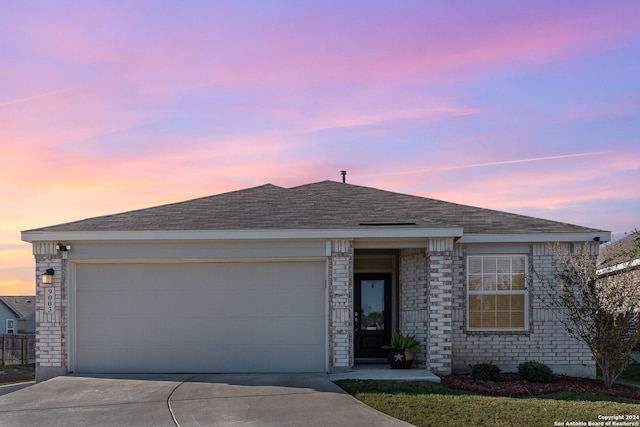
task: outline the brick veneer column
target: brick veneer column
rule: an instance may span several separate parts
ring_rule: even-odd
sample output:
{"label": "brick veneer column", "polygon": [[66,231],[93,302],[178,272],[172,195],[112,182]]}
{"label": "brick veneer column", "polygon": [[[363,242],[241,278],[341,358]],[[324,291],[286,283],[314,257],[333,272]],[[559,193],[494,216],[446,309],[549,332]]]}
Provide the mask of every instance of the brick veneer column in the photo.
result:
{"label": "brick veneer column", "polygon": [[450,374],[452,367],[452,338],[453,278],[453,239],[429,239],[426,255],[428,274],[428,322],[429,326],[428,335],[428,347],[427,368],[441,374]]}
{"label": "brick veneer column", "polygon": [[400,304],[399,329],[403,334],[414,335],[421,343],[421,347],[415,354],[415,366],[426,367],[426,356],[428,348],[428,302],[427,279],[427,263],[424,249],[401,249],[399,260],[399,296]]}
{"label": "brick veneer column", "polygon": [[347,371],[353,367],[353,261],[354,254],[352,242],[348,240],[334,240],[330,242],[331,248],[331,254],[329,259],[328,274],[329,302],[329,368],[331,372]]}
{"label": "brick veneer column", "polygon": [[[67,339],[68,291],[66,286],[67,262],[62,253],[56,250],[56,244],[52,242],[37,242],[32,245],[36,263],[36,380],[41,381],[59,375],[67,373]],[[45,292],[48,287],[53,287],[55,296],[53,313],[47,313],[45,309]],[[41,279],[43,273],[50,268],[54,269],[53,283],[44,285]]]}

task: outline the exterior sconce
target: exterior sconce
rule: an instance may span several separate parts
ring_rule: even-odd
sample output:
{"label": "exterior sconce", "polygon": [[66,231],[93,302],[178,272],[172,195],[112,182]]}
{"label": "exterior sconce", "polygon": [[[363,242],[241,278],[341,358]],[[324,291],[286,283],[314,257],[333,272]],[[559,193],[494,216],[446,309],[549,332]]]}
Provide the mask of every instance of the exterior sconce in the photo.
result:
{"label": "exterior sconce", "polygon": [[55,270],[51,268],[48,268],[42,276],[42,284],[52,284],[53,282],[53,277],[55,273]]}
{"label": "exterior sconce", "polygon": [[64,252],[69,251],[71,250],[71,246],[67,244],[59,243],[56,246],[56,250]]}

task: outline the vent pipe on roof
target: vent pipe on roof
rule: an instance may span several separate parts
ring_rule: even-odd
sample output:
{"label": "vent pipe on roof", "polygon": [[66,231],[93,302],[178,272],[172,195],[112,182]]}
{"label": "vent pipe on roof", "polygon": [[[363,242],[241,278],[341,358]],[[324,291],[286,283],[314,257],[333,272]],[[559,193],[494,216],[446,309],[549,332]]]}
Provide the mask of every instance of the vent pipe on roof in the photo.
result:
{"label": "vent pipe on roof", "polygon": [[346,183],[346,177],[347,171],[343,170],[341,171],[342,179],[342,183]]}

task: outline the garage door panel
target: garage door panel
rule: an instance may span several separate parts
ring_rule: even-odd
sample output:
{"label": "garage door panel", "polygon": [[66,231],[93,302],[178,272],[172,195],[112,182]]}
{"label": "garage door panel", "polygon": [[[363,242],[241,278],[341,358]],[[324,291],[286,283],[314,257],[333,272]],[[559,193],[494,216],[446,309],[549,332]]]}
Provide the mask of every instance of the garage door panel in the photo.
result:
{"label": "garage door panel", "polygon": [[[322,349],[315,346],[309,347],[302,346],[299,352],[292,352],[289,348],[273,347],[265,347],[258,358],[252,346],[230,348],[223,346],[213,346],[177,351],[175,349],[169,352],[167,348],[155,346],[143,346],[133,349],[128,347],[114,348],[109,360],[98,363],[90,362],[86,366],[94,372],[127,373],[156,372],[165,372],[166,366],[183,366],[182,370],[172,372],[188,373],[205,372],[231,372],[227,370],[212,370],[211,366],[226,366],[232,363],[235,368],[232,372],[312,372],[317,371],[317,366],[324,363]],[[99,348],[89,349],[87,356],[96,361],[100,359],[103,351]],[[186,359],[189,359],[188,367],[181,362]],[[274,371],[274,364],[278,365],[278,369]],[[149,354],[157,355],[149,359]],[[301,354],[310,355],[305,357]]]}
{"label": "garage door panel", "polygon": [[288,262],[284,263],[203,263],[181,264],[78,264],[76,268],[75,291],[75,365],[78,372],[112,373],[125,372],[240,372],[324,371],[326,364],[324,262]]}

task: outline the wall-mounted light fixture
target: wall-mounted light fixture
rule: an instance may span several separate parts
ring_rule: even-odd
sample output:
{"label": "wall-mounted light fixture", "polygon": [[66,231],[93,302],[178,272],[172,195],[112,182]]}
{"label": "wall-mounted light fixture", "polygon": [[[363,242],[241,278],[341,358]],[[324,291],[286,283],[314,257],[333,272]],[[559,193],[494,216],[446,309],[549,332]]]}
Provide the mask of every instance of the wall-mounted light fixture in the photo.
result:
{"label": "wall-mounted light fixture", "polygon": [[64,252],[69,251],[71,250],[71,246],[67,244],[59,243],[56,246],[56,250]]}
{"label": "wall-mounted light fixture", "polygon": [[55,269],[49,268],[42,275],[42,284],[52,284],[53,282],[53,277],[55,273]]}

